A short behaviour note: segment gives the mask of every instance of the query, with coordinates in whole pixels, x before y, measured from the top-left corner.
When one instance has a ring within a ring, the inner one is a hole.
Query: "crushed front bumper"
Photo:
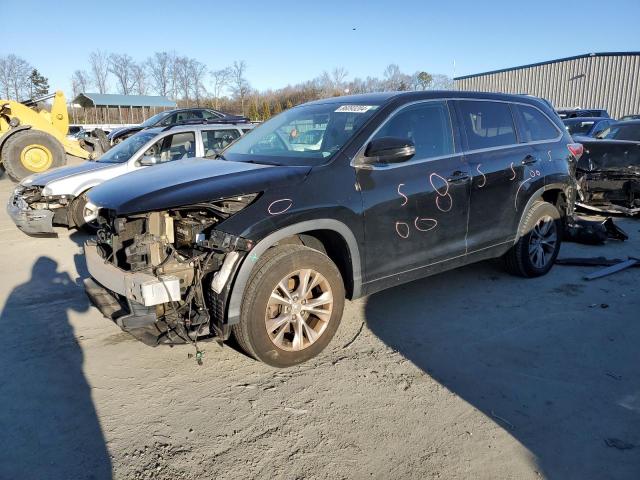
[[[30,209],[28,205],[20,195],[14,193],[9,199],[6,210],[9,215],[18,228],[26,234],[33,236],[58,236],[53,228],[53,222],[54,212],[50,210],[36,210]]]
[[[125,271],[112,264],[105,261],[101,256],[95,243],[90,241],[85,243],[84,250],[88,271],[95,281],[109,290],[145,307],[153,306],[181,299],[180,286],[180,281],[178,277],[169,275],[159,277],[143,272],[131,272]]]

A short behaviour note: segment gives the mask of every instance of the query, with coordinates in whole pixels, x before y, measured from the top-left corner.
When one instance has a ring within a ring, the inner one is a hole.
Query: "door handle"
[[[530,155],[528,155],[521,161],[522,165],[529,165],[533,164],[537,162],[537,160],[534,156]]]
[[[457,170],[450,174],[448,178],[447,179],[448,182],[453,182],[451,183],[463,181],[469,178],[469,176],[468,172],[465,172]]]

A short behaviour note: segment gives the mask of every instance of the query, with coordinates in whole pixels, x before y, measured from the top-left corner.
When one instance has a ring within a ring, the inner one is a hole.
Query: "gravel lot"
[[[415,282],[347,304],[343,323],[331,345],[319,358],[295,368],[278,371],[249,359],[231,347],[206,342],[203,366],[196,365],[193,346],[148,348],[105,319],[89,303],[80,284],[86,273],[81,248],[85,236],[60,230],[60,238],[34,239],[20,233],[3,210],[0,214],[0,325],[4,334],[0,354],[0,479],[151,478],[307,478],[640,479],[640,268],[632,269],[588,283],[581,276],[596,269],[558,266],[546,277],[527,281],[506,275],[491,261]],[[565,243],[560,256],[640,256],[640,221],[619,220],[632,239],[596,248]],[[6,177],[0,180],[0,200],[5,202],[13,185]]]

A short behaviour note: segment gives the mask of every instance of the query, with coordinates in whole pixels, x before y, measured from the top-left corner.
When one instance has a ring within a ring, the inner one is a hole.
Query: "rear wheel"
[[[560,213],[555,206],[547,202],[536,201],[525,215],[518,242],[504,255],[505,268],[512,274],[525,277],[534,277],[546,274],[552,267],[559,252],[561,244],[562,223]]]
[[[9,136],[2,149],[1,156],[3,165],[8,175],[15,181],[20,181],[29,175],[46,171],[50,169],[64,165],[66,161],[66,155],[63,147],[57,139],[48,133],[36,130],[24,130]]]
[[[234,335],[242,348],[253,357],[275,367],[288,367],[305,361],[315,356],[323,350],[335,334],[342,316],[345,295],[343,282],[339,271],[330,258],[318,251],[299,245],[281,245],[268,250],[257,263],[247,285],[241,311],[240,323],[233,327]]]

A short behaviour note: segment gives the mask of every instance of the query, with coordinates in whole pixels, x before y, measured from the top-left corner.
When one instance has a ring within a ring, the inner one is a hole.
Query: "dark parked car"
[[[584,153],[577,165],[577,176],[579,184],[579,206],[592,211],[608,213],[619,213],[629,215],[635,215],[640,214],[640,119],[614,123],[596,139],[580,139],[584,146]]]
[[[563,219],[573,211],[575,184],[572,171],[581,151],[547,103],[532,97],[482,93],[434,91],[361,95],[325,99],[292,108],[267,121],[221,152],[217,160],[189,159],[156,166],[106,182],[89,192],[101,226],[96,241],[84,245],[88,268],[93,279],[86,282],[87,293],[105,314],[129,332],[155,332],[158,341],[194,341],[198,335],[212,333],[225,341],[232,333],[243,349],[257,359],[281,368],[315,357],[331,340],[341,319],[345,297],[351,299],[487,258],[502,257],[508,271],[529,278],[548,273],[559,251]],[[319,149],[296,150],[289,141],[306,131],[323,131]]]
[[[574,117],[563,120],[564,125],[572,136],[594,137],[606,130],[611,125],[617,121],[609,118],[593,117]]]
[[[201,108],[189,108],[185,109],[180,109],[163,111],[151,117],[139,125],[120,128],[113,131],[107,136],[112,145],[117,143],[146,128],[175,125],[192,121],[198,121],[207,120],[213,123],[219,123],[223,120],[226,122],[249,122],[248,118],[240,116],[231,115],[211,109]]]
[[[630,115],[626,115],[620,118],[619,121],[634,120],[640,120],[640,114],[632,114]]]
[[[556,111],[559,117],[562,119],[580,117],[594,117],[609,118],[608,110],[602,109],[583,109],[577,108],[575,109],[559,109]]]

